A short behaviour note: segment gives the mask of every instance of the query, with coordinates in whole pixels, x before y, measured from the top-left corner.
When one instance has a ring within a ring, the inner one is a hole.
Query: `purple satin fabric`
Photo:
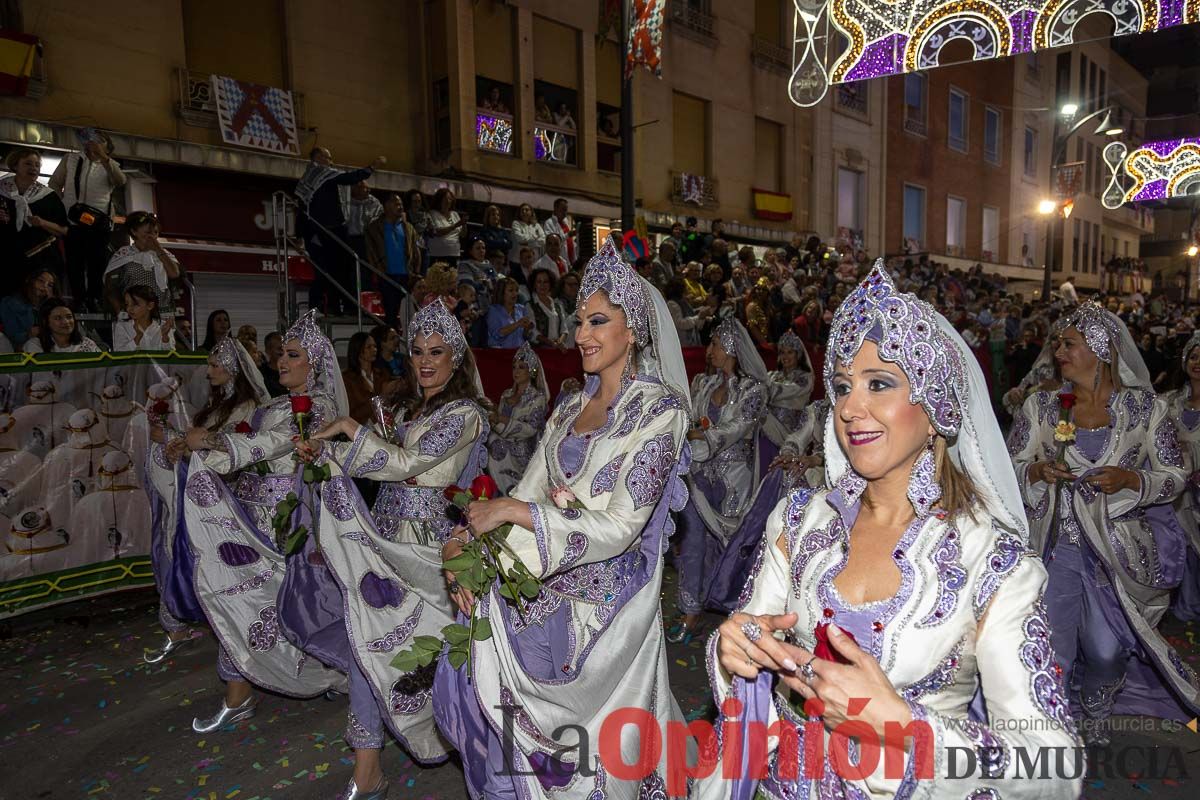
[[[1187,552],[1186,565],[1178,590],[1173,599],[1171,609],[1174,616],[1183,621],[1195,621],[1200,620],[1200,559],[1195,550],[1189,547]]]
[[[346,631],[345,610],[342,594],[316,546],[316,537],[311,533],[300,552],[287,558],[285,576],[277,600],[277,610],[281,629],[288,641],[328,666],[344,673],[349,671],[352,660],[349,641]],[[321,502],[308,485],[302,484],[299,493],[303,501],[297,510],[294,524],[307,526],[310,532],[315,528],[307,506]]]
[[[199,622],[206,618],[196,595],[193,576],[195,567],[192,551],[189,545],[183,513],[188,466],[186,461],[181,460],[176,469],[175,507],[178,511],[173,529],[169,531],[163,531],[163,500],[151,491],[152,528],[151,564],[162,604],[176,620]],[[166,552],[166,536],[172,537],[171,555]],[[147,478],[143,485],[152,486]]]
[[[777,468],[766,473],[755,500],[709,574],[710,582],[704,601],[706,608],[729,615],[736,609],[739,596],[745,585],[758,550],[762,543],[768,518],[782,496],[785,478],[782,468]]]

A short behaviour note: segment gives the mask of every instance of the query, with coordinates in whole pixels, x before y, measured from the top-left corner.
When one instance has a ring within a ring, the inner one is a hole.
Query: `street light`
[[[1200,249],[1197,245],[1193,244],[1188,248],[1187,253],[1188,257],[1192,257],[1193,258],[1200,254]]]
[[[1057,210],[1057,204],[1055,201],[1048,199],[1044,199],[1039,202],[1037,209],[1038,213],[1044,216],[1052,214]]]
[[[1050,162],[1050,189],[1054,188],[1055,168],[1065,153],[1069,139],[1089,122],[1097,118],[1101,118],[1101,122],[1094,131],[1094,135],[1114,136],[1120,134],[1123,129],[1113,124],[1111,115],[1116,107],[1112,105],[1107,105],[1095,110],[1076,121],[1074,118],[1080,107],[1074,102],[1062,105],[1061,112],[1070,128],[1063,134],[1059,134],[1059,121],[1056,114],[1054,122],[1054,142]],[[1054,231],[1055,219],[1047,212],[1041,212],[1047,217],[1048,227],[1046,249],[1046,260],[1043,277],[1043,297],[1049,297],[1051,288],[1053,265]],[[1070,213],[1070,205],[1063,204],[1064,220]]]

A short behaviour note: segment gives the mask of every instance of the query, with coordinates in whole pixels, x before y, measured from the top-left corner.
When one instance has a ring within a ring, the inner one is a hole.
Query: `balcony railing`
[[[176,72],[179,85],[179,97],[177,108],[180,116],[187,124],[199,127],[217,128],[218,124],[216,108],[212,90],[211,73],[179,68]],[[307,127],[303,94],[298,92],[292,92],[297,129],[302,130]]]
[[[925,121],[914,117],[905,117],[903,125],[906,132],[921,136],[925,136],[927,130]]]
[[[718,187],[717,180],[711,177],[683,172],[671,172],[672,187],[671,198],[673,203],[709,208],[718,208]]]
[[[753,63],[762,67],[786,73],[790,71],[790,61],[791,55],[788,49],[774,42],[755,36],[752,40],[752,50],[751,55]]]
[[[694,8],[679,2],[670,4],[672,24],[679,26],[681,30],[695,34],[702,38],[715,42],[715,18],[710,14],[702,10]]]
[[[577,150],[578,134],[577,130],[557,126],[543,122],[537,122],[534,131],[534,153],[536,160],[546,163],[574,166],[578,163]]]
[[[863,82],[852,82],[854,83],[838,84],[836,94],[836,104],[839,109],[863,116],[868,116],[868,106],[867,85]]]

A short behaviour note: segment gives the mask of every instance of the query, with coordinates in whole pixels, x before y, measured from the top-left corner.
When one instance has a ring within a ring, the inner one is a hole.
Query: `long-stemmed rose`
[[[294,512],[303,504],[315,516],[312,509],[294,492],[290,492],[276,506],[272,521],[272,526],[276,542],[285,556],[294,554],[302,549],[309,535],[307,526],[301,525],[291,528]],[[304,425],[306,419],[312,414],[312,399],[306,395],[291,395],[290,405],[296,424],[300,441],[306,441],[308,437]],[[330,480],[331,471],[328,465],[310,463],[303,466],[302,479],[306,484],[320,483]]]
[[[1066,447],[1076,439],[1076,427],[1072,420],[1072,412],[1077,400],[1076,396],[1069,392],[1063,392],[1058,395],[1059,409],[1059,418],[1054,430],[1054,439],[1056,443],[1056,450],[1055,463],[1067,469],[1064,460]],[[1051,518],[1051,528],[1049,534],[1049,547],[1053,548],[1057,538],[1059,514],[1056,509]],[[1065,480],[1060,478],[1054,482],[1055,502],[1057,504],[1059,490]]]
[[[477,596],[499,581],[498,593],[524,618],[529,602],[537,598],[542,591],[542,582],[532,574],[506,541],[512,527],[510,522],[491,531],[478,533],[463,546],[460,553],[444,562],[443,567],[456,575],[456,579],[462,587]],[[493,625],[477,604],[470,614],[469,625],[453,623],[442,628],[442,637],[428,636],[415,637],[410,648],[398,653],[390,664],[404,673],[429,665],[448,644],[447,659],[454,670],[466,663],[470,672],[471,642],[490,639]],[[462,519],[464,511],[472,501],[497,498],[501,493],[491,476],[481,475],[466,489],[451,485],[443,491],[450,503],[446,515],[456,522]],[[558,508],[580,508],[584,507],[567,488],[559,488],[551,491],[551,499]],[[506,570],[499,559],[500,551],[505,552],[513,563]]]

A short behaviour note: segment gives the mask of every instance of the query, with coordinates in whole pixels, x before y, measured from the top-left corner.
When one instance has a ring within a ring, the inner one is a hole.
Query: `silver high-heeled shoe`
[[[164,642],[160,647],[154,650],[146,649],[143,655],[144,662],[150,664],[155,664],[161,662],[169,655],[179,649],[192,642],[194,638],[189,631],[189,636],[185,638],[173,641],[169,635],[164,635]]]
[[[368,792],[363,790],[358,789],[353,779],[350,780],[348,786],[337,796],[336,800],[386,800],[389,788],[388,779],[384,777],[376,788]]]
[[[228,707],[223,698],[218,714],[206,719],[194,718],[193,723],[193,730],[198,733],[209,733],[228,725],[236,723],[253,717],[256,713],[257,699],[255,695],[251,695],[244,703],[235,708]]]

